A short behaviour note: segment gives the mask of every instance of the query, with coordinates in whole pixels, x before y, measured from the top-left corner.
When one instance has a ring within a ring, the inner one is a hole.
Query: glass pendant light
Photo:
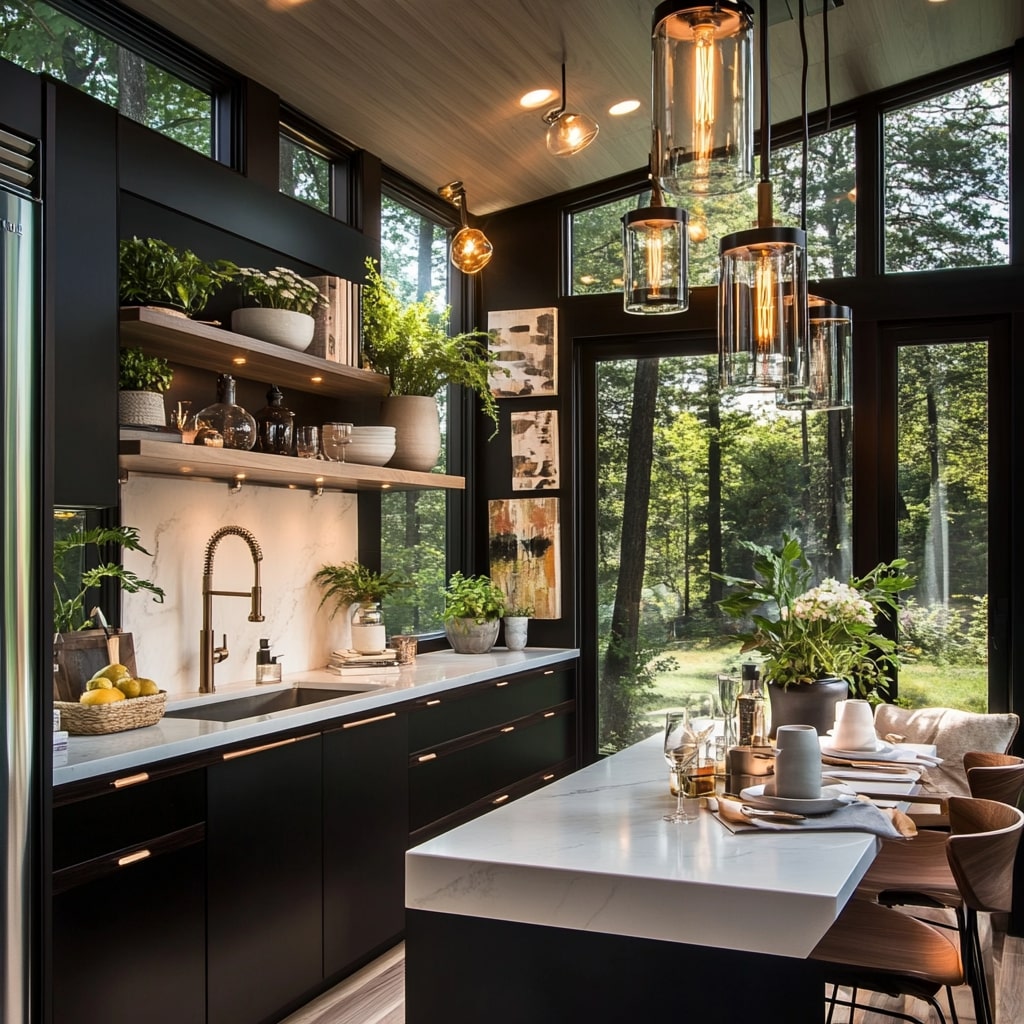
[[[627,313],[642,314],[664,314],[685,311],[688,307],[687,265],[688,261],[688,217],[686,209],[664,205],[662,192],[655,178],[652,182],[652,201],[650,206],[627,212],[622,219],[624,239],[624,308]]]
[[[754,180],[752,99],[753,95],[752,49],[753,11],[746,3],[730,0],[695,2],[667,0],[654,10],[652,33],[653,128],[665,140],[656,174],[665,190],[677,195],[711,195],[738,191],[750,186]]]
[[[828,299],[813,295],[808,297],[808,365],[807,382],[805,386],[790,387],[779,393],[777,404],[780,408],[803,409],[813,411],[846,409],[852,406],[852,314],[849,307],[833,303]]]
[[[761,54],[761,180],[758,187],[758,228],[726,235],[720,241],[719,311],[718,333],[721,383],[726,387],[749,390],[795,388],[806,384],[807,288],[806,261],[806,234],[802,229],[773,226],[773,206],[769,167],[770,127],[767,21],[767,0],[761,0],[760,50]]]
[[[561,68],[561,105],[543,116],[543,120],[548,126],[546,137],[546,145],[550,154],[558,156],[570,156],[582,151],[595,139],[599,131],[599,125],[587,115],[566,111],[565,65],[563,61]]]
[[[481,230],[468,227],[466,208],[465,190],[461,181],[453,181],[438,189],[438,193],[458,208],[460,212],[461,228],[453,237],[450,247],[450,258],[452,265],[466,274],[473,274],[482,270],[490,260],[493,254],[493,246]]]

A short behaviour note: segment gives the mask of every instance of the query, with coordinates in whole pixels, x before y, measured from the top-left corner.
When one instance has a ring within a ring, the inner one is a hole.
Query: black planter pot
[[[770,738],[774,739],[778,726],[798,724],[812,725],[821,736],[833,727],[835,718],[835,704],[849,696],[849,687],[846,680],[833,678],[818,680],[811,683],[791,684],[788,688],[772,683],[767,686],[771,713]]]

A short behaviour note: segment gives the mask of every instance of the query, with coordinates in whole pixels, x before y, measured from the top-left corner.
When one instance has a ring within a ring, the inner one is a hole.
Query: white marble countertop
[[[137,768],[167,759],[201,753],[222,746],[263,738],[280,731],[318,727],[333,718],[371,712],[407,701],[508,674],[541,669],[579,656],[577,649],[531,648],[515,653],[498,647],[484,655],[462,655],[447,651],[419,655],[412,665],[402,667],[397,675],[342,677],[325,670],[311,670],[284,677],[281,683],[248,686],[230,685],[210,695],[197,694],[168,702],[168,710],[281,689],[301,682],[303,686],[367,688],[365,693],[328,700],[316,704],[227,723],[163,717],[157,725],[105,735],[69,737],[67,765],[53,768],[53,786]]]
[[[406,854],[406,904],[415,909],[805,958],[836,917],[874,857],[879,840],[866,833],[836,832],[790,835],[762,832],[734,835],[705,810],[695,824],[677,825],[660,819],[672,805],[660,736],[655,736],[411,850]]]

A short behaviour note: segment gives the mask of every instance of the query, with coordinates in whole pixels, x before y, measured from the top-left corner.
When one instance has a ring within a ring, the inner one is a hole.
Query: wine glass
[[[331,461],[345,462],[345,447],[352,442],[353,423],[332,422],[323,424],[321,432],[321,440],[324,457]]]
[[[663,816],[663,820],[675,823],[687,823],[696,819],[696,815],[683,804],[683,798],[686,785],[685,771],[697,760],[701,741],[692,728],[690,714],[685,708],[667,712],[663,745],[663,751],[665,759],[675,776],[676,806],[674,811]]]

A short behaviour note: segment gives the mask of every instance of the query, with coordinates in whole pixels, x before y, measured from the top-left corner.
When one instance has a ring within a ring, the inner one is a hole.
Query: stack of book
[[[345,676],[358,675],[374,675],[398,673],[397,651],[391,649],[371,654],[364,654],[351,650],[332,650],[327,670]]]

